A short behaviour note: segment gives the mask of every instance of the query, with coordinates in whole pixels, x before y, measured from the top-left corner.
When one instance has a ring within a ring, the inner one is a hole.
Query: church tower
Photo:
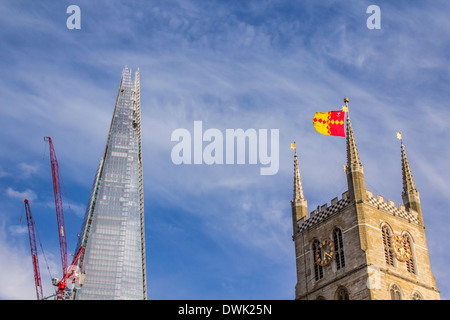
[[[342,194],[342,199],[332,198],[330,205],[324,204],[307,215],[307,202],[302,189],[297,151],[294,156],[294,196],[291,202],[293,225],[293,240],[295,245],[297,280],[295,288],[295,300],[420,300],[440,298],[434,277],[431,272],[419,195],[414,183],[404,144],[401,139],[401,155],[403,183],[402,204],[396,206],[393,201],[384,199],[381,195],[374,196],[372,192],[366,189],[363,166],[360,159],[349,115],[347,111],[346,128],[346,147],[347,161],[346,170],[348,190]],[[348,103],[347,97],[343,102]]]

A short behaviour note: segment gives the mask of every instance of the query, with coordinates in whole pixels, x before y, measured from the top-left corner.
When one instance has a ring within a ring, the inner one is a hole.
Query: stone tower
[[[325,204],[308,215],[306,199],[303,194],[297,152],[294,156],[294,194],[291,202],[293,225],[293,240],[295,244],[297,283],[295,287],[295,299],[304,300],[341,300],[440,299],[434,277],[431,272],[419,195],[414,183],[404,145],[401,140],[401,155],[403,182],[402,204],[396,206],[393,201],[384,199],[381,195],[374,196],[365,186],[364,171],[360,159],[349,115],[347,114],[346,143],[347,163],[346,168],[348,191],[344,192],[341,199],[336,198],[332,199],[330,205]]]

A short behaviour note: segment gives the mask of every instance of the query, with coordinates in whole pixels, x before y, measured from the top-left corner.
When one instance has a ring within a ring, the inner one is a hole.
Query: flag
[[[294,143],[290,143],[290,148],[292,149],[296,149],[296,146],[295,141]]]
[[[323,113],[324,112],[316,112],[313,119],[313,124],[316,131],[325,135],[340,136],[345,137],[345,125],[344,127],[345,114],[344,107],[343,110],[335,111],[331,111]]]

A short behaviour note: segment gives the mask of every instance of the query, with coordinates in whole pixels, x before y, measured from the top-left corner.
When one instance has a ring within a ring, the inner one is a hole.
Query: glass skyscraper
[[[130,68],[125,67],[123,72],[105,149],[96,174],[77,246],[77,250],[83,245],[85,250],[78,263],[84,273],[84,282],[82,286],[74,290],[72,298],[79,299],[146,299],[146,275],[144,221],[144,205],[141,142],[141,124],[139,70],[136,71],[133,84]]]

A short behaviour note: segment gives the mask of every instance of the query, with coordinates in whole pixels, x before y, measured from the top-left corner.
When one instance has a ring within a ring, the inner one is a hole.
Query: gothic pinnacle
[[[351,164],[356,164],[361,165],[361,164],[357,147],[352,127],[348,110],[348,105],[349,99],[345,97],[344,102],[346,103],[347,109],[347,121],[346,136],[347,158],[347,169],[351,169]]]
[[[298,161],[298,157],[295,149],[294,160],[294,184],[293,201],[297,200],[304,199],[304,196],[300,177],[300,173]]]
[[[415,187],[415,186],[409,163],[407,157],[405,149],[405,147],[401,138],[401,133],[397,133],[401,143],[401,153],[402,169],[403,189],[403,193],[407,194],[408,192],[412,190],[417,191]]]

